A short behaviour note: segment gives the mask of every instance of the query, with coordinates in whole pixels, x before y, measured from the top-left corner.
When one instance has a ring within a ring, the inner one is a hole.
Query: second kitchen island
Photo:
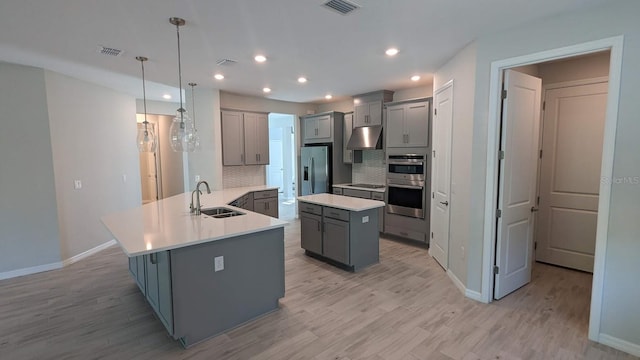
[[[385,206],[384,202],[374,200],[354,198],[324,193],[297,197],[301,223],[301,247],[305,249],[306,254],[355,271],[379,262],[378,208]]]

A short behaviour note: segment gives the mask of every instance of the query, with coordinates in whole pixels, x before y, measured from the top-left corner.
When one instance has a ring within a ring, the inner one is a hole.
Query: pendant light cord
[[[197,83],[189,83],[190,87],[191,85],[192,99],[192,117],[194,125],[194,130],[197,130],[196,123],[195,103],[194,87],[198,84],[195,84]]]
[[[144,60],[141,59],[140,62],[141,62],[142,72],[143,95],[143,102],[144,114],[145,134],[149,133],[148,132],[147,126],[148,124],[147,117],[146,96],[145,76],[144,65]]]
[[[180,23],[176,24],[177,39],[178,59],[179,78],[180,100],[180,108],[179,110],[181,118],[181,128],[184,128],[184,120],[183,116],[184,110],[183,106],[182,87],[181,63],[181,56],[180,39],[180,35],[179,31]]]

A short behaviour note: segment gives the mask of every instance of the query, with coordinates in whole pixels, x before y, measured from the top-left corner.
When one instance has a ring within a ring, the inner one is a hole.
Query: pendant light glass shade
[[[170,128],[170,144],[173,151],[180,152],[192,152],[195,150],[196,146],[194,135],[195,131],[194,130],[193,124],[185,109],[181,108],[177,110],[176,118],[174,118]]]
[[[186,111],[183,107],[182,80],[181,67],[180,36],[179,27],[185,25],[186,21],[180,18],[173,17],[169,19],[171,24],[176,26],[178,62],[178,70],[180,97],[180,106],[170,128],[170,144],[173,151],[180,152],[190,152],[194,151],[196,147],[194,135],[194,126]]]
[[[149,126],[149,122],[147,121],[146,98],[146,93],[144,67],[144,61],[149,60],[145,57],[139,56],[135,59],[140,61],[142,70],[143,97],[144,111],[144,116],[143,127],[139,127],[137,131],[137,147],[140,152],[155,152],[157,143],[155,133],[154,135],[153,127]]]

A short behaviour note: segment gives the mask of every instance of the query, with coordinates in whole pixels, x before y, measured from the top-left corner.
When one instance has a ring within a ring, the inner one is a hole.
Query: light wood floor
[[[539,264],[534,267],[534,282],[502,300],[486,305],[465,298],[454,286],[440,267],[429,257],[425,248],[388,240],[381,239],[381,262],[358,273],[349,273],[305,256],[299,246],[299,220],[286,226],[286,295],[279,310],[229,332],[185,350],[168,336],[128,274],[126,257],[117,246],[60,270],[13,279],[0,281],[0,359],[316,359],[408,359],[635,359],[633,357],[587,340],[587,331],[591,275]]]

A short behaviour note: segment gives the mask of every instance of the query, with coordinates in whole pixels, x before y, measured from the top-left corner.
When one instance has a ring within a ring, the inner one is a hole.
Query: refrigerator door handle
[[[315,174],[314,163],[314,159],[312,156],[310,159],[310,165],[311,173],[310,180],[311,188],[311,193],[314,194],[315,192]]]

